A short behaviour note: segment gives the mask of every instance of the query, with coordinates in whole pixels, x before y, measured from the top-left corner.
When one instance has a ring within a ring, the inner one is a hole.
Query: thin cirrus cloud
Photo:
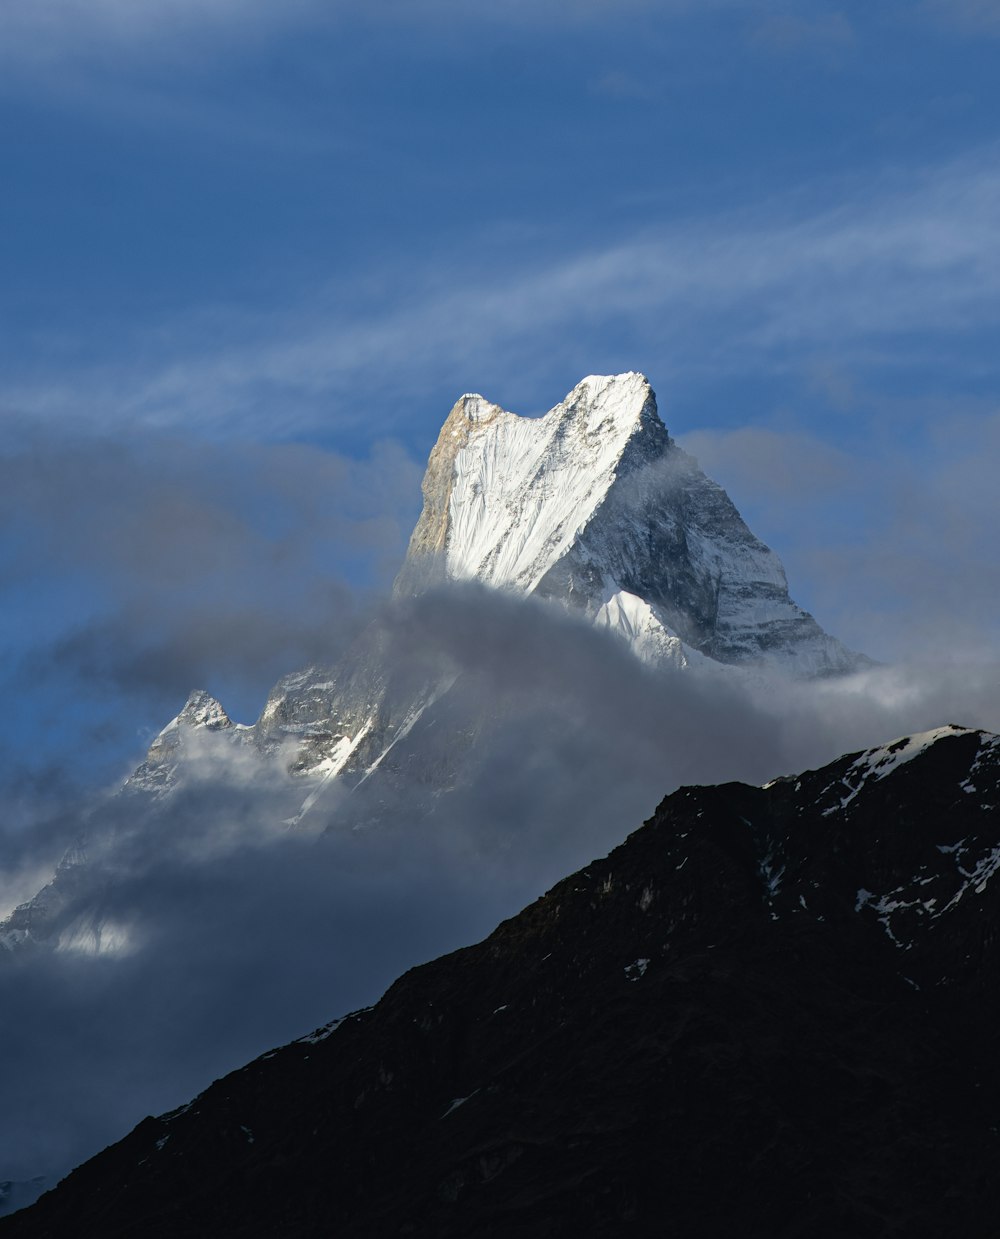
[[[857,37],[853,25],[842,11],[803,16],[783,13],[770,13],[763,16],[751,35],[751,45],[773,52],[792,54],[811,49],[829,52],[838,52],[853,45]]]
[[[963,32],[980,34],[985,33],[1000,34],[1000,4],[995,0],[925,0],[921,8],[935,22],[948,26]]]
[[[247,29],[275,23],[286,24],[318,7],[310,0],[294,0],[281,6],[282,14],[262,0],[148,0],[140,5],[121,0],[10,0],[0,12],[0,33],[8,54],[40,61],[65,58],[79,58],[101,46],[133,47],[196,32]]]
[[[459,21],[464,25],[578,24],[618,18],[623,9],[640,11],[665,8],[648,0],[514,0],[498,6],[466,6],[458,0],[386,0],[375,9],[356,0],[284,0],[279,6],[266,0],[145,0],[140,5],[129,0],[7,0],[0,11],[0,55],[4,60],[23,59],[29,66],[62,61],[83,61],[112,50],[172,55],[191,51],[191,39],[212,41],[221,38],[230,53],[242,42],[270,32],[324,26],[344,21],[398,25]],[[690,0],[673,0],[665,6],[668,13],[685,13],[695,7]],[[753,0],[714,0],[712,7],[754,8]]]
[[[28,69],[65,62],[81,63],[123,52],[158,57],[190,56],[201,44],[229,57],[245,44],[272,33],[330,27],[345,23],[400,27],[448,28],[449,37],[459,28],[591,27],[621,20],[623,13],[660,20],[682,19],[707,10],[726,10],[747,23],[746,33],[750,46],[774,52],[796,53],[802,50],[845,50],[858,40],[857,27],[842,9],[818,9],[805,16],[771,0],[579,0],[510,0],[498,5],[469,6],[460,0],[386,0],[376,7],[353,0],[285,0],[280,6],[264,0],[145,0],[141,5],[125,0],[6,0],[0,11],[0,60]],[[883,16],[904,26],[917,20],[926,25],[945,25],[960,33],[1000,32],[1000,8],[994,0],[924,0],[919,6]]]
[[[724,354],[728,366],[749,375],[782,368],[790,354],[835,347],[842,361],[919,364],[932,337],[937,352],[960,347],[965,334],[980,333],[996,323],[1000,292],[1000,180],[991,148],[903,181],[889,177],[843,190],[832,205],[816,206],[817,187],[776,204],[649,230],[642,236],[564,254],[542,266],[524,261],[504,273],[469,255],[396,272],[394,287],[405,291],[388,307],[353,297],[349,288],[318,300],[312,292],[265,316],[217,311],[211,357],[178,324],[167,336],[181,346],[140,369],[112,364],[50,384],[10,384],[0,402],[30,414],[122,418],[151,425],[238,425],[266,436],[275,432],[274,397],[280,397],[282,431],[306,429],[333,408],[346,419],[362,397],[381,399],[469,372],[485,385],[515,371],[543,383],[547,367],[571,374],[595,360],[623,368],[606,339],[627,328],[631,355],[659,373],[708,372]]]

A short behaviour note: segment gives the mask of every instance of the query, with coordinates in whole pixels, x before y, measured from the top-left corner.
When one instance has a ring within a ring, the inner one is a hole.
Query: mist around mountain
[[[182,1104],[213,1077],[343,1011],[369,1005],[403,969],[480,937],[566,873],[616,845],[674,786],[740,779],[754,785],[949,719],[996,728],[997,677],[942,661],[928,668],[859,667],[850,675],[812,680],[731,673],[709,657],[638,659],[628,633],[592,620],[608,600],[592,597],[578,609],[486,588],[475,580],[439,580],[377,609],[378,678],[403,704],[445,672],[450,685],[396,744],[409,714],[389,715],[377,780],[359,765],[351,781],[302,779],[302,739],[312,742],[317,764],[332,761],[344,736],[323,726],[330,676],[289,677],[272,701],[296,704],[300,714],[276,709],[264,744],[234,743],[227,717],[209,698],[195,698],[191,711],[212,725],[183,728],[183,778],[85,804],[62,803],[28,845],[19,835],[22,887],[33,873],[42,895],[35,926],[11,917],[6,928],[22,941],[0,967],[3,1010],[17,1013],[0,1027],[0,1055],[10,1079],[0,1132],[0,1177],[20,1183],[60,1174],[143,1117]],[[456,735],[477,755],[456,778]],[[700,653],[661,622],[661,637]],[[62,883],[43,889],[61,855]],[[172,732],[158,743],[169,754]]]

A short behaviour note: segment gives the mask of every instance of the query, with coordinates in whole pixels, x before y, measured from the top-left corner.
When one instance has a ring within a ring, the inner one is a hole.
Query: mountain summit
[[[402,588],[422,569],[434,565],[450,578],[479,580],[491,586],[534,592],[552,567],[571,549],[577,533],[588,525],[620,473],[627,472],[644,433],[665,434],[651,388],[642,375],[631,373],[612,377],[588,377],[543,418],[529,418],[510,413],[476,395],[464,395],[452,409],[432,450],[423,484],[424,504],[397,588]]]
[[[749,531],[730,499],[671,438],[659,416],[654,392],[643,374],[585,377],[559,405],[540,418],[519,417],[476,395],[464,395],[453,408],[432,451],[423,484],[424,506],[396,585],[397,594],[411,593],[441,579],[478,580],[489,586],[558,600],[626,638],[640,656],[685,664],[699,654],[725,664],[765,663],[803,677],[852,671],[867,662],[826,634],[789,596],[786,576],[778,557]]]

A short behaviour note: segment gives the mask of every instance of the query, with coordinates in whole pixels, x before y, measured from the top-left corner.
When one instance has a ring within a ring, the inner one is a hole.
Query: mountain
[[[443,583],[469,581],[514,594],[550,600],[624,639],[643,661],[680,666],[713,663],[807,677],[843,674],[870,666],[870,660],[845,648],[791,600],[779,557],[751,533],[728,497],[671,438],[657,412],[655,394],[642,374],[586,378],[542,418],[521,417],[474,395],[465,395],[452,407],[430,456],[422,487],[424,504],[393,592],[398,603]],[[281,679],[269,696],[260,718],[250,729],[230,725],[220,705],[198,692],[156,742],[132,784],[157,789],[176,777],[175,738],[186,730],[232,726],[232,738],[266,753],[287,750],[295,773],[354,784],[376,770],[455,680],[446,663],[414,678],[410,667],[394,676],[387,664],[388,635],[378,621],[367,629],[336,668],[309,668]]]
[[[487,745],[491,721],[480,702],[463,701],[458,671],[444,649],[417,659],[396,649],[408,603],[442,584],[468,582],[512,595],[546,601],[620,637],[639,658],[655,665],[812,677],[846,673],[870,665],[869,660],[846,649],[791,600],[780,559],[750,532],[727,495],[672,440],[658,414],[654,393],[642,374],[586,378],[540,419],[517,416],[473,394],[461,397],[444,423],[423,480],[424,506],[395,586],[395,608],[365,630],[337,666],[299,670],[278,682],[253,726],[237,725],[211,695],[197,690],[154,742],[123,788],[129,810],[104,804],[97,817],[155,817],[155,805],[199,772],[223,763],[229,752],[279,763],[300,778],[293,800],[283,811],[288,826],[329,824],[332,786],[352,792],[338,802],[339,821],[370,825],[404,802],[413,817],[432,812],[436,797],[463,780]],[[108,923],[99,905],[108,879],[83,846],[74,849],[45,888],[0,923],[0,951],[43,945],[92,953],[122,950],[124,930]]]
[[[563,881],[481,943],[406,973],[373,1008],[337,1020],[219,1080],[186,1107],[144,1122],[27,1210],[0,1223],[1,1239],[61,1236],[318,1236],[557,1239],[563,1236],[985,1236],[995,1233],[1000,1175],[1000,1069],[994,1030],[1000,954],[1000,736],[951,726],[896,741],[760,788],[740,784],[681,788],[620,847]]]
[[[869,660],[846,649],[791,600],[781,561],[747,527],[729,498],[670,437],[657,412],[655,396],[644,375],[587,377],[558,405],[541,418],[518,417],[476,395],[465,395],[453,406],[430,456],[423,484],[423,509],[393,591],[398,603],[445,582],[469,581],[514,594],[549,600],[618,635],[645,661],[681,666],[708,661],[808,677],[847,673],[871,665]],[[234,740],[267,753],[286,750],[295,773],[355,783],[373,772],[455,681],[448,667],[392,672],[387,659],[388,634],[378,621],[366,630],[337,667],[301,670],[282,679],[270,694],[259,720],[249,729],[231,723],[220,704],[198,691],[156,742],[129,784],[156,792],[172,784],[186,737],[200,729],[229,729]]]
[[[831,637],[789,597],[786,575],[778,557],[750,532],[727,495],[672,440],[658,414],[655,396],[644,375],[588,376],[542,418],[519,417],[476,395],[465,395],[453,406],[431,453],[422,487],[424,504],[393,592],[399,602],[445,582],[469,581],[518,595],[550,600],[624,639],[641,659],[685,667],[693,662],[759,668],[800,677],[844,674],[872,664]],[[415,688],[390,684],[383,665],[385,636],[375,624],[335,670],[314,669],[282,679],[272,692],[249,741],[270,750],[292,741],[297,771],[356,780],[371,772],[454,682],[445,665]]]
[[[673,442],[659,416],[654,393],[644,375],[629,373],[611,377],[589,376],[544,417],[533,419],[507,412],[475,395],[463,396],[451,411],[431,455],[423,485],[424,505],[395,592],[406,594],[439,579],[474,579],[496,588],[555,599],[644,647],[641,632],[656,634],[665,653],[683,664],[693,651],[723,663],[768,662],[808,676],[855,670],[860,660],[828,635],[789,598],[786,577],[778,557],[751,534],[726,494]]]

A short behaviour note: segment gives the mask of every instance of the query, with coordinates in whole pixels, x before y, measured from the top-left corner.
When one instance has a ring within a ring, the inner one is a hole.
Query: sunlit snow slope
[[[624,636],[644,658],[687,663],[693,651],[723,663],[764,663],[805,677],[849,671],[865,662],[828,635],[789,598],[785,574],[778,557],[749,531],[728,497],[669,436],[658,414],[654,393],[644,375],[586,377],[561,403],[540,419],[519,417],[475,395],[464,395],[453,408],[432,451],[423,486],[424,505],[396,591],[412,593],[439,579],[474,579],[494,587],[559,599]]]

